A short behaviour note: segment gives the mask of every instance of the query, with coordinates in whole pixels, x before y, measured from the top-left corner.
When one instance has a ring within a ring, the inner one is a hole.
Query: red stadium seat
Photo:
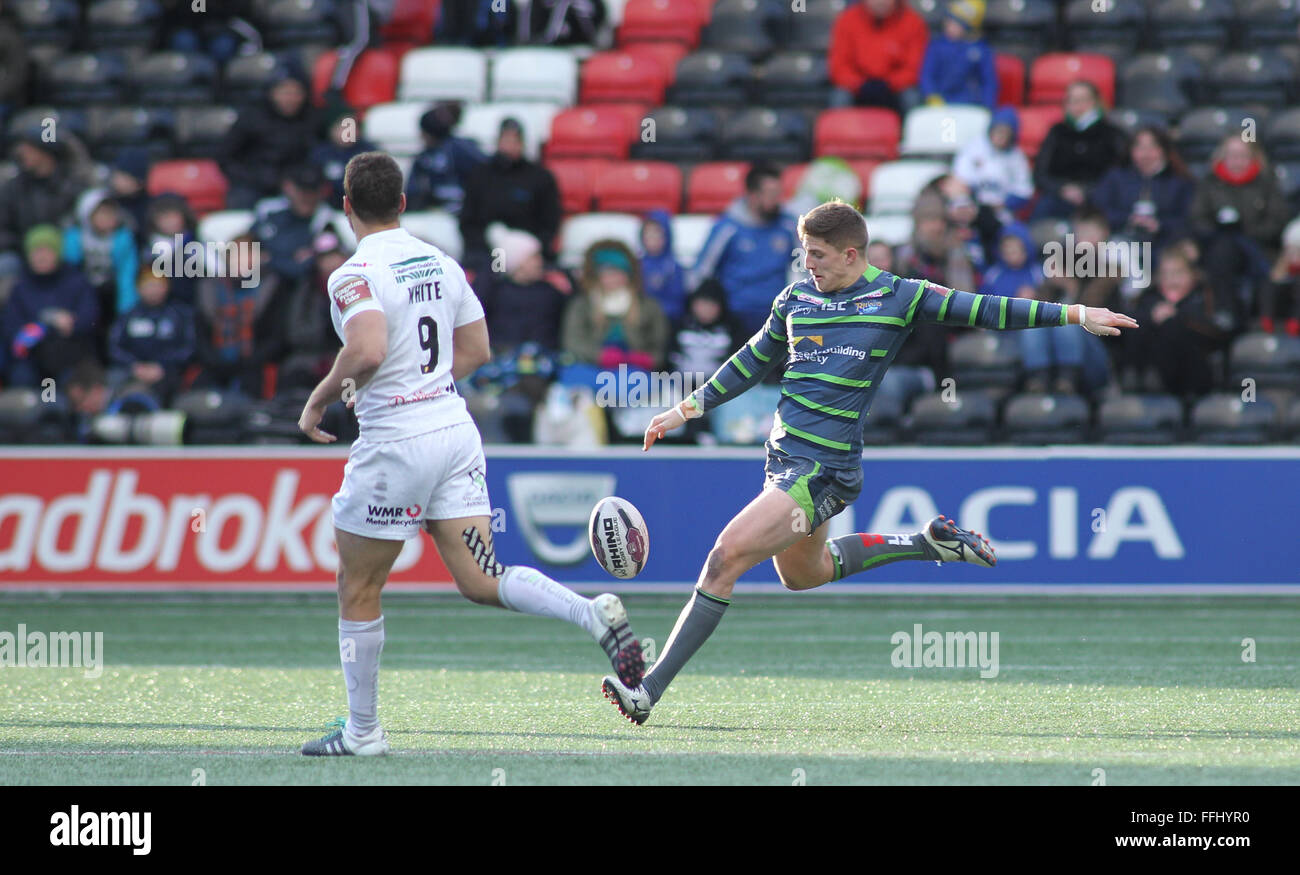
[[[657,105],[661,103],[669,80],[669,74],[658,60],[643,54],[633,54],[620,51],[608,51],[592,55],[582,66],[580,82],[580,103],[633,101]]]
[[[736,197],[744,194],[744,181],[750,165],[746,162],[707,162],[698,164],[692,170],[688,181],[686,213],[719,213],[726,209]]]
[[[1058,122],[1064,119],[1064,109],[1058,105],[1017,107],[1017,112],[1019,119],[1019,135],[1018,144],[1028,158],[1032,161],[1051,127]]]
[[[848,159],[869,158],[887,160],[897,157],[901,128],[898,116],[890,110],[872,108],[839,108],[823,111],[817,118],[814,129],[813,156],[832,155]]]
[[[440,9],[440,0],[397,0],[393,14],[381,30],[381,36],[385,42],[394,42],[412,45],[425,45],[433,42],[433,31]]]
[[[782,198],[787,201],[793,197],[804,174],[808,167],[807,163],[786,165],[781,174],[782,192]]]
[[[617,43],[621,46],[631,42],[650,41],[662,41],[679,42],[693,49],[698,44],[701,29],[705,21],[702,5],[698,0],[628,0],[623,12],[623,20],[618,30]]]
[[[666,76],[666,83],[671,84],[675,77],[678,62],[689,53],[685,45],[675,42],[634,42],[623,46],[619,50],[627,54],[652,58],[661,64]]]
[[[355,109],[364,110],[378,104],[395,101],[399,73],[401,52],[385,48],[362,51],[349,73],[342,94],[346,102]],[[318,106],[324,104],[324,96],[337,63],[337,51],[331,50],[321,54],[314,64],[312,78],[313,99]]]
[[[1033,104],[1061,104],[1067,88],[1071,83],[1082,79],[1093,83],[1098,89],[1106,106],[1113,106],[1115,93],[1115,68],[1113,60],[1106,55],[1082,53],[1047,53],[1036,57],[1030,68],[1028,103]]]
[[[147,191],[152,198],[167,191],[184,197],[193,211],[200,216],[212,212],[224,209],[228,187],[228,183],[217,163],[208,159],[172,160],[155,163],[150,169],[147,181]]]
[[[999,85],[997,101],[998,105],[1010,105],[1019,106],[1024,105],[1026,72],[1024,60],[1014,55],[998,53],[995,56],[995,69]]]
[[[674,163],[656,161],[632,161],[610,164],[597,178],[594,192],[597,210],[611,212],[644,212],[654,209],[662,209],[675,214],[681,209],[682,173]]]
[[[545,158],[602,158],[625,159],[639,129],[638,110],[643,114],[645,105],[607,104],[577,106],[559,113],[552,120],[551,136],[545,147]]]
[[[605,168],[609,166],[609,162],[603,159],[554,159],[545,165],[555,178],[560,192],[562,210],[567,215],[591,211],[595,188],[596,180]]]

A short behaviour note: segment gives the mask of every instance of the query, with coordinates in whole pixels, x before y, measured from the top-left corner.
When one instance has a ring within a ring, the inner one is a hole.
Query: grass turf
[[[347,709],[338,664],[334,602],[328,596],[47,597],[10,594],[0,597],[0,631],[103,631],[105,665],[97,679],[76,668],[0,668],[0,784],[190,784],[200,768],[207,784],[641,784],[726,783],[754,784],[1091,784],[1103,769],[1106,784],[1300,784],[1300,600],[1277,598],[1172,598],[739,596],[722,624],[643,727],[630,725],[599,695],[600,678],[609,669],[595,644],[567,624],[477,607],[449,595],[387,597],[380,714],[396,753],[385,760],[303,759],[296,749]],[[892,665],[890,636],[920,623],[926,631],[999,633],[999,676],[982,679],[978,668],[905,668]],[[627,597],[635,631],[662,646],[689,589],[679,595]],[[1245,638],[1255,641],[1256,662],[1242,661]]]

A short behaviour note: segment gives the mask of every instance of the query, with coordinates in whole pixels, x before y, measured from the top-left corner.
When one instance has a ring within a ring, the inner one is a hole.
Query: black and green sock
[[[832,558],[834,569],[832,581],[841,579],[849,575],[876,568],[889,563],[902,560],[933,560],[937,558],[933,549],[924,538],[921,532],[909,534],[886,534],[856,533],[831,539],[826,542]]]

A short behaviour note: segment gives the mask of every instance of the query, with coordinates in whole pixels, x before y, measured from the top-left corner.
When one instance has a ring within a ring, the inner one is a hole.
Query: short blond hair
[[[799,218],[797,228],[798,237],[815,237],[841,251],[853,248],[864,254],[869,241],[867,226],[864,217],[852,206],[838,199],[833,199],[810,210]]]

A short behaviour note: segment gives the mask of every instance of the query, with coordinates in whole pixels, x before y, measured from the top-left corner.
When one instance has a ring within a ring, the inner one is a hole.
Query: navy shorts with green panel
[[[818,461],[803,457],[789,455],[769,449],[765,469],[765,485],[775,487],[789,494],[805,513],[810,523],[810,535],[823,523],[841,512],[858,498],[862,490],[863,474],[860,466],[854,469],[829,467]]]

